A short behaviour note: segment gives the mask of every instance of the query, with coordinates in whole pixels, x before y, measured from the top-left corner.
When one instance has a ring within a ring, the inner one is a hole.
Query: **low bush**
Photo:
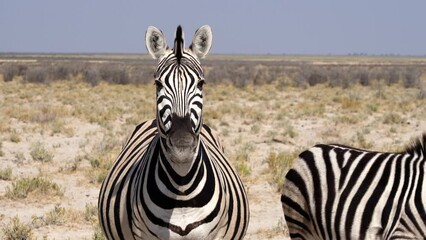
[[[32,234],[32,229],[30,225],[28,224],[22,223],[18,217],[16,216],[7,224],[3,226],[2,230],[3,234],[3,238],[1,239],[8,240],[30,240],[35,239]]]
[[[250,85],[258,85],[276,83],[280,86],[293,86],[300,87],[313,86],[319,84],[328,84],[329,86],[346,88],[354,84],[360,84],[364,86],[372,86],[374,82],[381,81],[388,85],[400,83],[407,88],[419,87],[422,75],[426,70],[424,65],[411,62],[403,63],[392,63],[384,65],[379,62],[375,64],[366,64],[361,61],[357,64],[335,63],[327,63],[317,64],[313,61],[233,60],[211,60],[205,59],[202,63],[205,73],[206,82],[231,84],[241,88]],[[92,85],[96,85],[103,81],[113,84],[130,84],[149,83],[154,81],[155,64],[152,60],[128,61],[110,61],[89,62],[83,59],[70,59],[66,61],[62,60],[45,60],[34,63],[9,63],[1,65],[1,71],[5,81],[12,81],[15,76],[24,76],[24,82],[41,83],[48,83],[52,81],[75,79],[80,79]]]
[[[48,75],[46,69],[43,67],[36,67],[32,68],[29,68],[26,72],[24,79],[25,82],[34,83],[47,83],[51,80],[48,77]]]

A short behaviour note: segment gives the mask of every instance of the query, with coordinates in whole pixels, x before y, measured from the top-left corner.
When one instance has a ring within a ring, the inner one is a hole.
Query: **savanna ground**
[[[426,93],[424,87],[426,80],[426,59],[347,57],[343,58],[319,57],[299,58],[267,56],[247,59],[243,57],[215,56],[211,62],[206,61],[206,84],[204,88],[204,121],[219,134],[230,160],[243,179],[249,196],[251,219],[246,239],[285,239],[287,234],[280,202],[280,191],[285,173],[300,151],[317,143],[339,143],[372,150],[399,151],[413,139],[426,131]],[[12,239],[22,237],[29,239],[104,239],[98,227],[96,205],[100,184],[128,136],[137,124],[155,117],[155,90],[151,80],[155,61],[146,60],[148,71],[138,73],[135,69],[136,56],[130,56],[128,62],[112,57],[108,58],[106,69],[94,64],[87,68],[94,61],[87,56],[74,57],[81,63],[76,71],[60,69],[63,59],[56,60],[50,55],[47,69],[37,56],[5,56],[0,60],[3,70],[0,83],[0,239]],[[119,71],[105,71],[116,65],[120,66]],[[143,81],[133,80],[144,77]]]

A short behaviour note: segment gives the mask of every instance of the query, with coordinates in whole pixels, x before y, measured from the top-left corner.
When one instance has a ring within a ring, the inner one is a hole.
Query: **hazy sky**
[[[188,44],[197,28],[208,23],[213,29],[213,42],[212,53],[221,54],[344,54],[354,53],[418,55],[426,55],[426,0],[369,0],[347,1],[330,0],[318,1],[294,0],[223,0],[209,1],[195,0],[153,1],[131,0],[127,1],[97,0],[16,0],[0,0],[0,52],[31,52],[146,53],[144,41],[145,30],[151,24],[163,30],[170,46],[173,42],[174,32],[178,24],[182,24]]]

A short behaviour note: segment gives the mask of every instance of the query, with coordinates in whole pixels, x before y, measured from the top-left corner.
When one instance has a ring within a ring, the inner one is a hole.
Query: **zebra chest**
[[[212,217],[212,213],[216,207],[208,205],[201,208],[191,208],[191,207],[167,209],[158,209],[158,206],[147,206],[150,208],[157,208],[155,218],[160,219],[164,224],[160,224],[153,222],[148,223],[150,231],[160,239],[182,240],[199,239],[216,239],[217,236],[221,236],[220,232],[221,232],[220,224],[222,220],[218,214]]]
[[[195,174],[191,180],[183,181],[183,184],[173,180],[168,174],[162,176],[161,172],[152,171],[148,176],[143,183],[141,199],[137,201],[135,206],[141,206],[144,212],[141,217],[145,226],[150,230],[144,232],[151,232],[160,239],[214,239],[219,236],[222,236],[223,226],[226,225],[226,212],[227,207],[226,198],[221,197],[223,193],[217,178],[207,170],[203,170],[205,174],[201,175]]]

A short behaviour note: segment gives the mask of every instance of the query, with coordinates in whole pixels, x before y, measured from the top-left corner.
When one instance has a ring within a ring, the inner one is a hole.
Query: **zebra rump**
[[[286,175],[281,200],[291,239],[426,239],[426,181],[425,177],[426,133],[402,152],[394,153],[368,151],[335,144],[327,145],[319,144],[301,153],[293,166]]]

